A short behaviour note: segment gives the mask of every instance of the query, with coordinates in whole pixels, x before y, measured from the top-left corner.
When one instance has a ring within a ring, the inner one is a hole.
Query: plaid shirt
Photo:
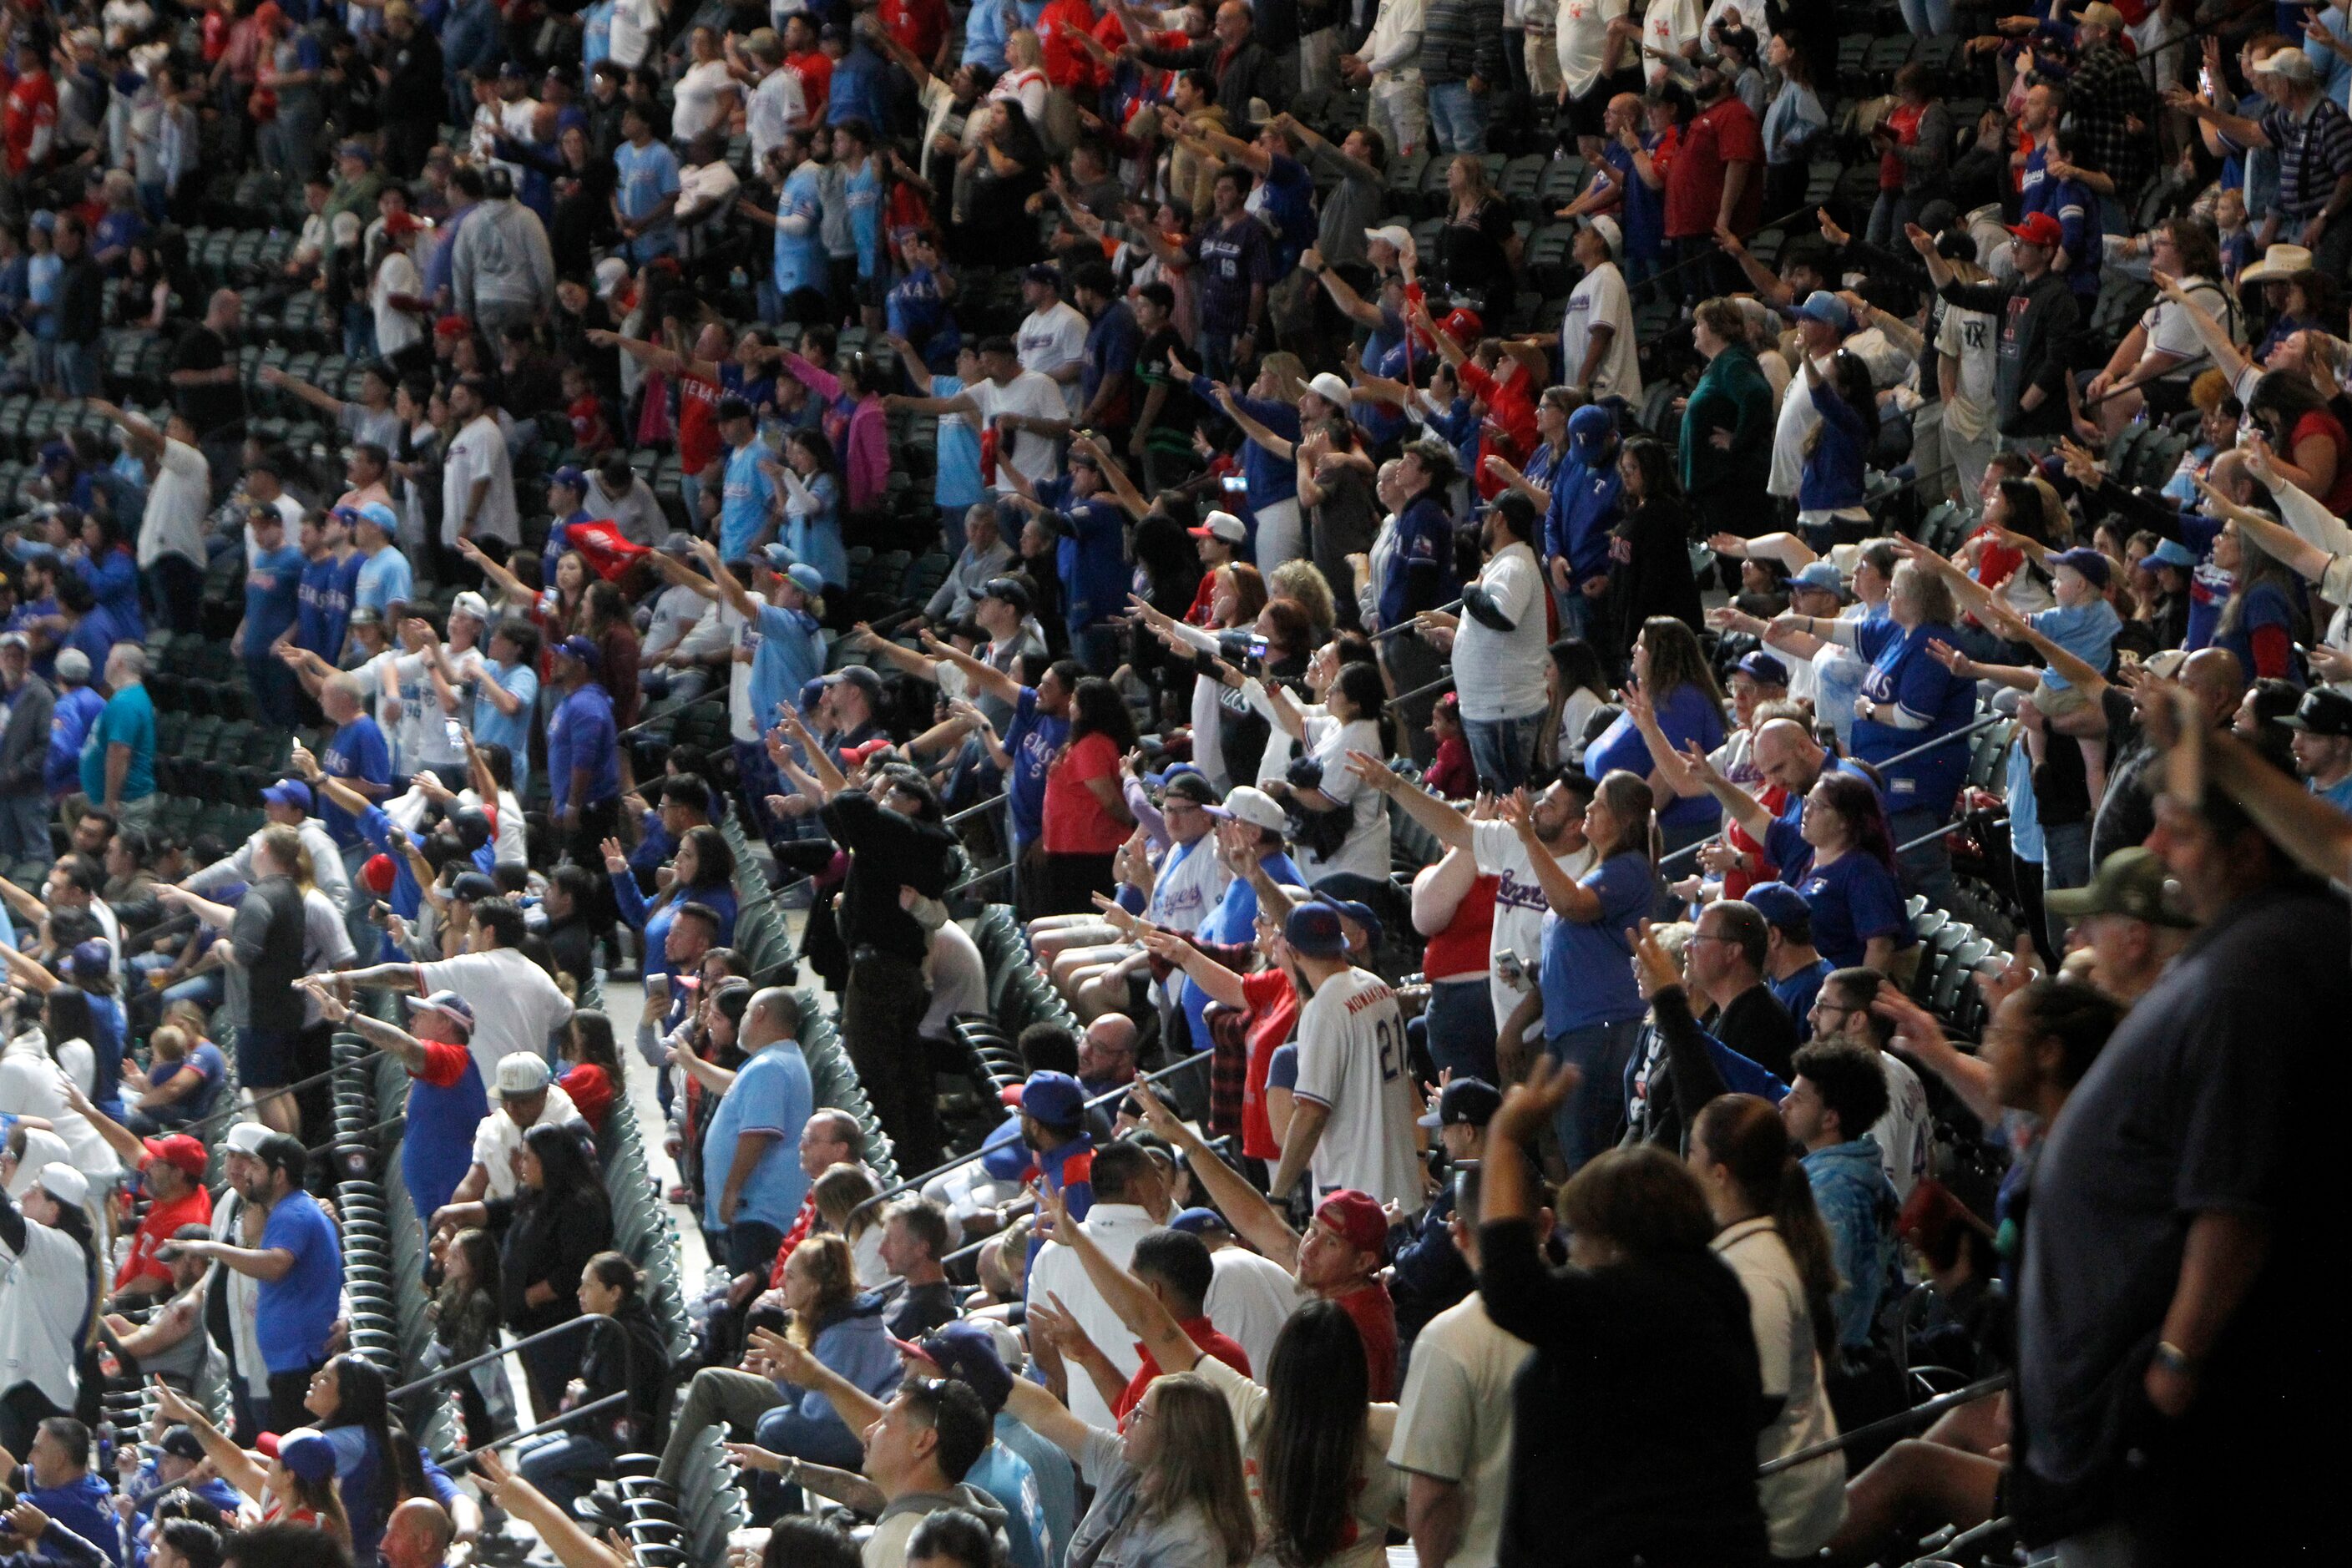
[[[2154,102],[2150,88],[2135,62],[2115,45],[2101,45],[2084,51],[2068,81],[2071,126],[2077,142],[2077,160],[2084,167],[2105,173],[2115,181],[2116,200],[2129,202],[2148,174],[2152,156]],[[2143,123],[2136,132],[2126,121],[2135,116]]]

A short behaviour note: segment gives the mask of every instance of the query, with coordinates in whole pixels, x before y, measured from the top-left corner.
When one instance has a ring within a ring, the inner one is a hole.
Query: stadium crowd
[[[531,1554],[573,1568],[1161,1568],[1834,1563],[2289,1562],[2336,1537],[2315,1442],[2347,1394],[2312,1247],[2333,1162],[2288,1107],[2324,1108],[2352,1005],[2352,5],[2342,0],[1780,5],[1752,0],[1013,0],[529,4],[522,0],[5,0],[0,24],[0,1554],[114,1568],[448,1568]],[[382,1065],[401,1102],[354,1117],[350,1075]],[[397,1192],[353,1214],[341,1183],[368,1169]],[[639,1116],[675,1173],[648,1190]],[[369,1326],[395,1292],[414,1337]]]

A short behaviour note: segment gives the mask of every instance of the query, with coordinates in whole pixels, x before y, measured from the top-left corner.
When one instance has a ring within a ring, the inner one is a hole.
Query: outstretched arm
[[[1130,1095],[1141,1108],[1146,1127],[1185,1153],[1188,1166],[1239,1236],[1286,1270],[1295,1272],[1299,1237],[1271,1203],[1185,1125],[1140,1081],[1131,1088]]]

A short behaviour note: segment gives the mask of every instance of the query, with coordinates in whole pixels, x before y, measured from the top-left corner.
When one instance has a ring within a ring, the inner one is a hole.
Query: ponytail
[[[1726,1167],[1746,1209],[1770,1218],[1795,1265],[1803,1286],[1815,1345],[1825,1361],[1833,1362],[1837,1352],[1837,1321],[1831,1304],[1840,1286],[1832,1241],[1814,1200],[1811,1182],[1774,1107],[1759,1097],[1733,1093],[1708,1100],[1693,1121],[1691,1136],[1705,1160]]]

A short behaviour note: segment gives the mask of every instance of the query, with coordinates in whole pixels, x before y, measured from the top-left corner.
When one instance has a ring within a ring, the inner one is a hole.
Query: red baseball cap
[[[2023,242],[2046,248],[2056,249],[2063,244],[2063,231],[2057,219],[2047,212],[2036,212],[2030,215],[2019,225],[2007,226],[2009,233]]]
[[[160,1160],[176,1167],[192,1177],[201,1179],[207,1170],[208,1157],[204,1146],[197,1139],[184,1133],[174,1133],[160,1138],[143,1140],[144,1161]]]
[[[371,857],[362,866],[361,876],[362,884],[379,899],[390,893],[396,880],[396,868],[387,854],[379,853]]]
[[[1379,1258],[1385,1255],[1390,1223],[1379,1202],[1369,1194],[1353,1189],[1340,1189],[1325,1197],[1315,1212],[1315,1220],[1328,1226],[1356,1249]]]

